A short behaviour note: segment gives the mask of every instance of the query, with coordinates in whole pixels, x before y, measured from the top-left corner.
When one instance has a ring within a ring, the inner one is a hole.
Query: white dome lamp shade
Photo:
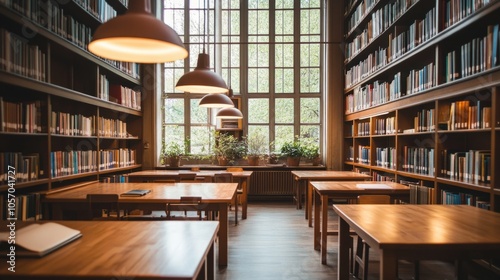
[[[241,111],[236,108],[232,107],[228,108],[224,108],[220,109],[216,115],[216,118],[221,119],[242,119],[243,117],[243,113],[242,115]]]
[[[227,108],[234,107],[234,103],[233,102],[227,95],[219,93],[211,93],[213,94],[208,94],[204,96],[200,99],[199,105],[200,107],[213,108]]]

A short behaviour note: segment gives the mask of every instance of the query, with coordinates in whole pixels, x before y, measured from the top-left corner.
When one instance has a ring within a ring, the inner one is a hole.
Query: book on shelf
[[[49,223],[37,224],[32,224],[19,229],[15,229],[16,233],[15,244],[16,249],[15,252],[16,256],[35,256],[42,257],[64,246],[81,237],[82,235],[80,231],[54,222],[47,222]],[[12,250],[9,241],[10,231],[2,231],[0,234],[0,240],[2,244],[2,251],[7,248],[7,253]],[[17,246],[18,246],[25,250],[18,250]]]

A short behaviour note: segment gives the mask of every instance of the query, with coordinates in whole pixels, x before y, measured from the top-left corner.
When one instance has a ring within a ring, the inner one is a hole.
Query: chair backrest
[[[120,212],[118,200],[119,200],[119,194],[87,194],[86,198],[88,203],[89,209],[89,213],[90,219],[98,218],[102,218],[104,209],[106,211],[107,217],[110,217],[110,213],[113,211],[116,211],[116,219],[120,219]]]
[[[242,172],[243,170],[243,168],[241,167],[227,167],[226,170],[228,172]]]
[[[232,173],[226,172],[223,172],[219,173],[215,173],[213,178],[213,182],[220,183],[229,183],[233,182],[233,177]]]
[[[360,204],[391,204],[391,199],[389,195],[361,195],[357,197],[357,203]]]
[[[173,212],[171,211],[185,211],[183,212],[191,211],[195,211],[198,213],[197,218],[199,220],[203,219],[202,218],[201,208],[203,208],[202,201],[202,197],[196,196],[181,196],[179,202],[177,203],[167,203],[166,205],[166,209],[167,219],[172,219],[173,217],[171,213]],[[179,218],[182,219],[187,219],[187,217],[182,217],[184,218]]]
[[[178,178],[179,178],[179,182],[191,182],[195,181],[196,173],[192,172],[188,172],[190,173],[179,173]]]
[[[152,182],[157,183],[176,183],[176,180],[174,179],[157,179],[159,180],[155,180]]]

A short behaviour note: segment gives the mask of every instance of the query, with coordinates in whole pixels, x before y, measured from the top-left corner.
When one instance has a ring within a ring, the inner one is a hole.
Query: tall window
[[[210,57],[212,69],[221,74],[226,82],[233,90],[235,96],[241,97],[244,117],[243,135],[262,134],[273,144],[274,151],[278,151],[284,142],[293,140],[295,136],[312,139],[320,145],[322,116],[323,89],[321,81],[323,65],[322,47],[321,43],[323,36],[321,27],[323,0],[251,0],[245,1],[223,0],[217,1],[209,0],[210,48],[206,50]],[[191,141],[191,153],[210,152],[209,141],[215,127],[213,117],[216,112],[196,107],[199,96],[178,92],[174,89],[176,81],[186,72],[192,70],[195,66],[200,47],[208,31],[203,32],[204,8],[205,0],[193,0],[189,1],[164,1],[164,18],[166,23],[177,31],[190,51],[188,61],[179,61],[165,64],[165,88],[163,117],[164,137],[178,142],[188,136]]]

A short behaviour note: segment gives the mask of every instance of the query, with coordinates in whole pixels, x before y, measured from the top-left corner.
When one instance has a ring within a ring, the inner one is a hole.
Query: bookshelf
[[[45,192],[57,190],[83,181],[121,179],[121,175],[140,168],[142,160],[142,139],[143,129],[141,69],[139,64],[105,60],[88,52],[86,47],[94,30],[103,22],[126,11],[127,1],[110,0],[104,1],[73,0],[62,3],[51,1],[0,1],[0,143],[0,174],[1,218],[6,219],[6,194],[14,194],[16,199],[16,216],[20,219],[42,219],[40,198]],[[9,166],[16,171],[15,180],[8,176]]]
[[[500,101],[498,97],[500,86],[500,21],[496,15],[500,12],[500,1],[486,0],[466,1],[448,0],[427,1],[417,0],[351,0],[345,1],[344,24],[345,51],[344,126],[344,169],[362,172],[372,175],[376,180],[391,180],[413,184],[421,196],[414,200],[425,203],[454,204],[469,204],[494,211],[500,212],[500,179],[495,176],[499,171]]]

